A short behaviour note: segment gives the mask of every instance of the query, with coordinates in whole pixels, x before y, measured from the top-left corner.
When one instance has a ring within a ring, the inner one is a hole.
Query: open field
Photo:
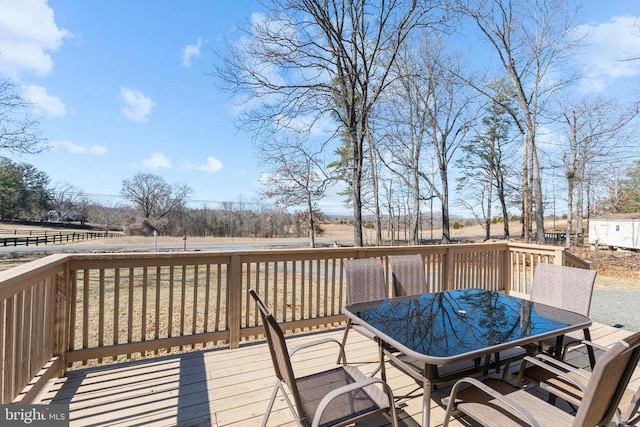
[[[640,289],[640,252],[622,250],[614,251],[603,249],[594,252],[588,245],[581,248],[572,248],[572,252],[584,259],[592,262],[592,267],[598,271],[596,287],[606,289],[618,288],[627,289]],[[325,233],[317,237],[317,241],[348,246],[353,243],[353,230],[351,225],[345,224],[330,223],[323,225]],[[152,245],[154,241],[153,237],[137,236],[124,236],[124,237],[78,242],[74,243],[77,247],[125,243],[148,245]],[[454,239],[466,241],[480,242],[484,241],[484,230],[481,225],[476,225],[450,230]],[[0,271],[8,269],[42,256],[42,255],[19,256],[19,250],[10,256],[0,256]],[[246,242],[264,242],[264,239],[250,238],[196,237],[188,237],[188,243],[205,242],[223,243]],[[300,247],[307,247],[309,239],[305,237],[300,238],[281,238],[267,239],[275,244],[283,241],[300,243]],[[0,231],[15,230],[22,230],[26,233],[35,227],[0,223]],[[158,243],[166,243],[183,244],[183,237],[159,236]],[[375,241],[375,230],[365,229],[364,234],[365,242],[372,245]],[[53,227],[42,227],[39,231],[64,231],[64,229]],[[423,230],[423,239],[430,239],[432,230]],[[433,236],[438,239],[442,231],[433,229]],[[500,230],[499,225],[495,225],[493,231]],[[389,239],[387,235],[383,234],[383,239]]]

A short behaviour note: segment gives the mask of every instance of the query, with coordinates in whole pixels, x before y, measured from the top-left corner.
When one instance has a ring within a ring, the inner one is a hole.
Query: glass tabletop
[[[345,307],[345,312],[364,326],[368,326],[377,335],[392,345],[423,355],[438,358],[452,358],[465,354],[483,351],[491,347],[504,347],[540,339],[589,326],[591,321],[585,316],[500,293],[477,289],[466,289],[424,294],[419,296],[393,298],[372,302],[353,304]]]

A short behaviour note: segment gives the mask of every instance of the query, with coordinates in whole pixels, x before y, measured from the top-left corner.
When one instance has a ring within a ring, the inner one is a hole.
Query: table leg
[[[555,348],[553,352],[553,357],[556,359],[561,360],[562,356],[562,350],[564,339],[564,335],[560,335],[556,337],[556,341]]]
[[[423,375],[423,398],[422,421],[422,427],[430,427],[430,410],[432,391],[432,387],[433,387],[431,379],[434,378],[434,371],[438,368],[432,365],[425,364]]]
[[[381,379],[386,382],[386,372],[385,363],[384,348],[384,344],[382,340],[376,337],[376,341],[378,342],[379,350],[380,365],[378,369],[380,370],[381,375]]]
[[[432,386],[431,381],[425,378],[423,382],[423,397],[422,420],[422,427],[430,427],[430,405],[432,390]]]
[[[594,367],[596,362],[594,350],[593,346],[589,345],[586,345],[589,360],[592,371]],[[587,341],[591,341],[590,331],[588,327],[583,330],[585,340]]]

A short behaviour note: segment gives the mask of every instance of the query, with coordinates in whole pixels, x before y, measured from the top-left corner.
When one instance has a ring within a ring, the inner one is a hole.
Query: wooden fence
[[[0,231],[0,246],[6,247],[9,246],[34,246],[52,244],[57,244],[77,242],[104,238],[119,237],[124,235],[120,232],[102,232],[98,231],[82,232],[41,231],[37,232],[28,231],[19,233],[22,234],[18,236],[17,230],[13,230],[13,236],[3,237],[12,232]]]
[[[221,252],[135,253],[53,255],[0,273],[0,392],[3,403],[14,401],[29,402],[45,381],[73,366],[128,359],[218,345],[234,347],[262,333],[257,310],[246,291],[254,287],[289,333],[338,326],[345,320],[342,310],[345,300],[345,282],[341,261],[349,258],[380,257],[390,275],[386,255],[418,252],[423,256],[430,291],[477,287],[500,291],[526,293],[536,264],[542,262],[588,267],[583,261],[556,247],[504,243],[403,247],[294,249]]]

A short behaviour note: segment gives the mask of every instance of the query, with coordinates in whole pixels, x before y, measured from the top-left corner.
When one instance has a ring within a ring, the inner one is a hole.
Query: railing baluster
[[[181,269],[180,281],[181,285],[180,290],[181,294],[180,299],[181,304],[180,305],[180,323],[179,336],[183,336],[185,331],[186,292],[186,265],[183,265]],[[184,348],[184,346],[179,346],[181,352]]]
[[[173,322],[173,317],[174,295],[174,267],[172,264],[169,268],[169,285],[168,318],[168,323],[167,327],[168,333],[168,337],[173,337],[173,331],[174,327]],[[171,348],[167,346],[166,351],[169,352]]]
[[[105,308],[105,271],[102,267],[99,271],[99,290],[98,313],[98,346],[101,347],[104,345],[105,321],[105,316],[106,312]],[[98,363],[102,363],[102,358],[98,358]]]
[[[161,302],[162,290],[161,286],[162,282],[162,269],[161,265],[156,267],[155,284],[155,298],[154,325],[154,339],[160,339],[160,333],[161,321],[160,317],[161,309]],[[160,352],[157,348],[154,352],[155,356]]]
[[[129,267],[128,284],[128,298],[127,305],[128,303],[127,314],[127,343],[133,343],[133,323],[134,301],[134,267]],[[131,353],[129,353],[125,356],[129,359],[131,358]]]
[[[148,279],[148,268],[146,265],[143,269],[142,287],[141,308],[141,314],[140,337],[140,341],[147,341],[147,317]]]
[[[193,279],[192,284],[193,288],[192,299],[193,300],[192,305],[192,321],[191,334],[196,334],[197,330],[197,321],[199,301],[198,298],[198,265],[193,265]],[[195,348],[195,344],[191,344],[191,349]]]

